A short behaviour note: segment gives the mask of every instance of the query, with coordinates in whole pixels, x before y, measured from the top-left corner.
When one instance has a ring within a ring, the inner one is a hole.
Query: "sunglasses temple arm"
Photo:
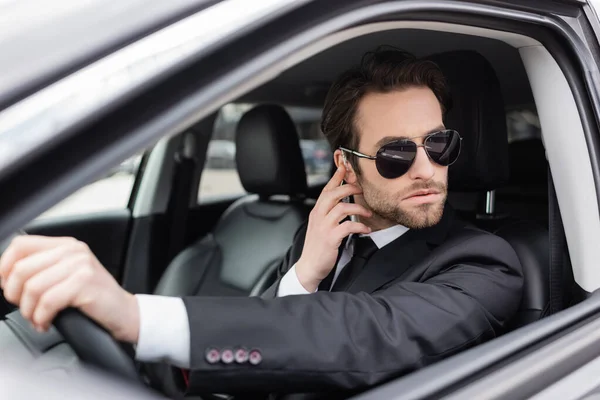
[[[359,152],[355,151],[342,147],[338,148],[342,151],[350,153],[361,158],[364,158],[374,160],[376,159],[376,157],[367,155]]]

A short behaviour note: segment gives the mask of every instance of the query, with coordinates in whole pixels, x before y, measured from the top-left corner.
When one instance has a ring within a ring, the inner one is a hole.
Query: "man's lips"
[[[433,189],[426,189],[424,190],[420,190],[412,193],[404,198],[404,200],[415,198],[430,196],[437,195],[441,193],[437,190]]]

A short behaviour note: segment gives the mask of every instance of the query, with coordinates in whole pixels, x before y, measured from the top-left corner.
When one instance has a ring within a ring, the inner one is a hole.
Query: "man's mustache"
[[[443,194],[447,194],[447,183],[434,181],[430,181],[428,182],[417,182],[413,184],[407,188],[403,191],[403,196],[420,190],[436,190]]]

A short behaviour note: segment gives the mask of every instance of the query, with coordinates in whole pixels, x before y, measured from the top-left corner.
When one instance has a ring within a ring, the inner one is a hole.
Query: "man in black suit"
[[[437,65],[394,50],[379,50],[365,55],[360,66],[342,75],[331,88],[323,113],[322,129],[332,145],[337,171],[318,199],[306,225],[299,230],[278,271],[278,280],[259,298],[186,297],[168,299],[169,305],[154,296],[135,296],[123,291],[84,245],[70,238],[21,237],[13,242],[0,261],[0,275],[6,299],[20,306],[22,314],[39,329],[47,329],[57,311],[70,305],[78,308],[105,327],[117,339],[138,344],[138,359],[166,358],[176,365],[189,369],[189,392],[314,392],[362,389],[416,369],[497,336],[519,307],[523,279],[516,253],[503,239],[462,223],[447,204],[448,166],[458,159],[462,140],[458,132],[445,127],[443,117],[450,103],[445,80]],[[141,339],[161,324],[161,318],[148,316],[151,308],[165,310],[158,314],[183,321],[183,330],[175,330],[175,338]]]

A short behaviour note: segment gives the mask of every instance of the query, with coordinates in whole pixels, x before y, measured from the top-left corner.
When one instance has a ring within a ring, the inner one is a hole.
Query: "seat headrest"
[[[264,196],[279,195],[300,195],[306,192],[307,180],[303,158],[295,125],[283,107],[276,105],[260,105],[253,108],[244,114],[237,125],[236,138],[236,163],[241,182],[246,191]]]
[[[505,106],[498,79],[490,63],[479,53],[472,51],[452,51],[426,57],[439,66],[446,77],[452,96],[452,105],[446,117],[445,124],[447,128],[457,130],[463,138],[460,157],[449,169],[449,191],[483,191],[495,189],[505,184],[509,176],[509,164]]]

